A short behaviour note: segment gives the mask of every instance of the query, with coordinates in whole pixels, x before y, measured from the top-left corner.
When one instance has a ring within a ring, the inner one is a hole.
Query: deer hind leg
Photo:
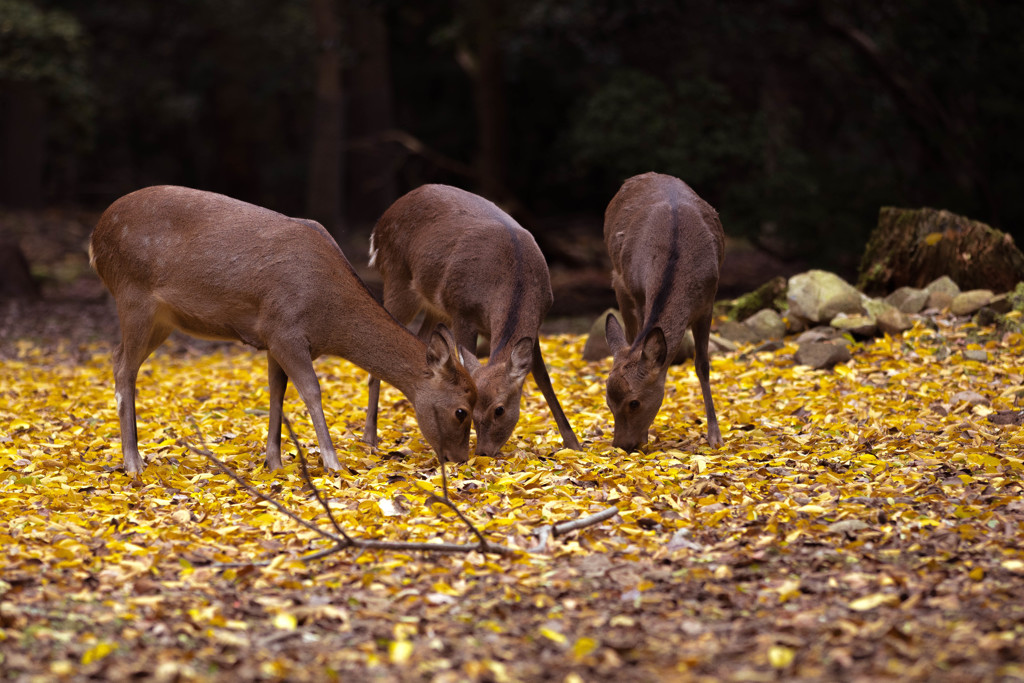
[[[283,401],[289,377],[273,355],[267,352],[268,368],[269,404],[269,423],[265,463],[266,467],[271,470],[282,468],[281,451],[281,436]]]
[[[400,288],[385,280],[383,300],[384,307],[403,325],[408,325],[420,310],[421,304],[418,296],[406,285]],[[366,415],[362,440],[373,448],[377,447],[378,441],[377,428],[378,418],[380,387],[381,383],[379,379],[371,375],[368,384],[368,397]],[[423,332],[421,328],[419,336],[423,339]]]
[[[711,313],[705,313],[692,324],[695,346],[695,369],[701,388],[707,419],[708,435],[708,442],[712,447],[717,448],[721,447],[723,443],[716,415],[710,384],[710,368],[708,348],[711,324]]]
[[[564,447],[574,450],[582,450],[575,434],[560,405],[554,390],[544,361],[541,352],[539,340],[534,340],[532,372],[535,382],[543,395],[552,413],[562,439]]]
[[[138,449],[138,437],[136,419],[136,387],[138,371],[144,361],[167,337],[173,328],[157,321],[155,304],[143,297],[126,298],[121,301],[131,301],[131,305],[118,307],[121,330],[121,341],[113,353],[116,407],[119,420],[124,470],[128,473],[137,473],[142,471],[144,464]]]

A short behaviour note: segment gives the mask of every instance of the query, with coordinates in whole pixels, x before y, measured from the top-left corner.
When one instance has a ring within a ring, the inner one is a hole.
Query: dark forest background
[[[340,237],[365,231],[395,197],[427,181],[456,184],[500,202],[543,240],[543,235],[585,224],[598,233],[604,208],[624,177],[653,169],[679,176],[719,209],[728,233],[819,265],[856,262],[882,205],[945,207],[1024,237],[1024,3],[977,0],[884,0],[868,2],[709,0],[444,0],[425,2],[378,0],[0,0],[0,205],[9,208],[68,206],[101,208],[118,196],[145,185],[168,182],[218,191],[291,214],[315,217]]]

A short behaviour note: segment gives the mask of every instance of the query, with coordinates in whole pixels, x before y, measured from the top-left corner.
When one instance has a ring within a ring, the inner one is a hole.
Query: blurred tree
[[[71,14],[55,10],[47,11],[26,0],[0,0],[0,141],[0,203],[17,207],[38,207],[44,201],[44,183],[49,185],[51,194],[67,194],[75,189],[76,157],[89,147],[94,119],[93,92],[85,61],[88,42],[78,21]]]
[[[342,151],[343,111],[341,85],[341,32],[335,0],[311,0],[315,43],[317,47],[315,99],[313,109],[310,164],[307,185],[307,211],[309,216],[320,222],[338,239],[342,233]]]
[[[344,80],[349,94],[346,120],[347,156],[346,198],[347,216],[351,223],[364,226],[373,223],[398,196],[396,178],[403,156],[400,147],[389,138],[395,125],[389,30],[384,3],[377,0],[349,0],[346,4],[347,41],[351,55],[346,65]]]

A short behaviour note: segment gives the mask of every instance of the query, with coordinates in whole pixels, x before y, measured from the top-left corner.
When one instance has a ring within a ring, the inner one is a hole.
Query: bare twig
[[[324,510],[338,535],[345,539],[349,544],[353,544],[353,539],[344,531],[336,520],[329,505],[322,495],[320,490],[313,482],[309,473],[307,461],[297,437],[287,416],[283,416],[283,421],[289,435],[299,454],[301,473],[304,481],[312,490],[316,499]]]
[[[205,447],[196,447],[189,444],[191,449],[205,456],[222,470],[226,474],[251,494],[272,505],[280,512],[292,520],[326,538],[332,540],[336,543],[343,544],[347,542],[345,538],[327,532],[318,526],[307,521],[290,511],[273,498],[264,494],[247,482]],[[206,443],[196,422],[192,420],[193,426],[201,443]]]
[[[361,148],[374,148],[383,143],[392,142],[399,144],[412,154],[419,156],[441,169],[469,178],[477,177],[477,171],[473,166],[447,156],[429,146],[421,140],[403,130],[395,129],[381,131],[377,136],[354,139],[348,142],[348,147],[356,149]]]
[[[540,552],[546,546],[549,536],[558,536],[599,523],[617,515],[619,511],[617,507],[613,506],[591,515],[552,525],[546,525],[534,530],[534,535],[539,537],[536,545],[530,549],[530,552]]]
[[[619,511],[617,507],[613,506],[592,515],[556,524],[552,526],[552,534],[556,536],[599,523],[617,515]]]
[[[324,509],[338,533],[334,534],[300,517],[286,508],[273,498],[264,494],[247,482],[231,468],[215,456],[209,449],[188,444],[189,448],[210,460],[222,471],[252,495],[271,504],[284,515],[304,527],[333,542],[335,546],[301,557],[307,563],[350,548],[378,550],[459,553],[478,551],[483,553],[514,554],[522,550],[489,542],[481,533],[448,499],[433,494],[427,499],[448,505],[478,538],[478,544],[462,544],[392,541],[356,538],[347,534],[336,521],[326,501],[310,477],[304,453],[286,417],[284,422],[298,451],[304,481],[312,489],[317,500]],[[194,419],[192,423],[201,444],[206,441]],[[212,565],[218,568],[227,568],[238,563],[227,563],[222,565]],[[251,562],[252,566],[264,566],[269,563]],[[444,479],[444,489],[447,497],[447,485]]]

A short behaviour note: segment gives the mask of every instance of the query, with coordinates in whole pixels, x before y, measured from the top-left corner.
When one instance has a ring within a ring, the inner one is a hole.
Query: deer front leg
[[[297,348],[277,349],[272,348],[271,351],[295,386],[306,407],[315,428],[323,465],[327,470],[339,470],[340,466],[325,419],[322,407],[320,386],[308,352],[300,352]]]
[[[714,448],[718,448],[724,445],[717,419],[711,390],[709,374],[710,368],[708,347],[711,324],[711,314],[706,314],[697,319],[692,326],[695,345],[695,369],[701,388],[707,419],[708,432],[707,436],[709,444]]]

